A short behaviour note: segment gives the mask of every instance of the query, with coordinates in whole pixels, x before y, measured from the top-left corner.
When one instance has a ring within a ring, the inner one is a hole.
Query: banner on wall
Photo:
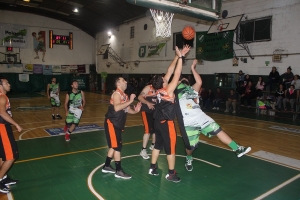
[[[69,74],[70,72],[70,67],[67,65],[62,65],[61,68],[61,73],[64,74]]]
[[[38,64],[34,64],[33,67],[33,73],[36,74],[43,74],[43,65]]]
[[[43,65],[43,75],[52,75],[52,66],[50,65]]]
[[[157,42],[153,43],[140,43],[139,46],[138,56],[141,58],[147,58],[152,57],[150,58],[161,57],[166,57],[167,54],[166,53],[167,48],[166,47],[167,43],[165,42]]]
[[[29,74],[19,74],[19,81],[22,82],[29,82]]]
[[[86,72],[86,66],[84,65],[77,65],[77,73],[81,74],[85,74]]]
[[[223,32],[216,34],[207,34],[207,32],[197,32],[196,35],[196,59],[201,60],[214,61],[218,61],[228,59],[232,59],[233,57],[233,39],[234,33],[233,31],[229,31],[227,32]]]
[[[60,75],[62,73],[62,69],[60,65],[53,65],[52,67],[52,71],[53,75]]]
[[[86,77],[73,77],[72,80],[77,80],[78,84],[78,88],[79,90],[83,90],[86,89]]]
[[[28,37],[27,34],[28,27],[26,26],[14,24],[6,24],[0,23],[0,42],[1,40],[0,46],[8,46],[18,48],[27,48]]]
[[[23,73],[27,73],[32,74],[33,72],[33,64],[25,64],[23,68]]]
[[[71,75],[72,74],[77,74],[78,73],[77,70],[78,69],[77,65],[70,65],[69,67]]]
[[[9,70],[9,68],[15,68],[13,67],[18,68],[23,68],[23,64],[6,64],[6,66]]]

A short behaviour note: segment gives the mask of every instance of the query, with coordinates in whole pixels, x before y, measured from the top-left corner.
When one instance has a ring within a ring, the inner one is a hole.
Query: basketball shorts
[[[163,150],[164,148],[166,155],[175,154],[176,141],[177,137],[175,129],[174,121],[170,120],[164,120],[162,121],[154,120],[154,124],[156,137],[156,140],[154,148],[159,150]]]
[[[144,126],[145,132],[145,134],[150,134],[148,133],[152,134],[155,133],[154,128],[154,120],[153,115],[152,113],[148,113],[144,111],[141,112],[141,113]]]
[[[105,131],[108,147],[114,149],[116,151],[117,151],[121,152],[122,148],[122,130],[115,127],[113,123],[108,119],[105,119],[104,124]]]
[[[59,107],[60,105],[60,100],[58,95],[54,94],[50,94],[50,102],[52,107]]]
[[[14,138],[12,129],[11,125],[7,124],[0,124],[0,134],[1,138],[0,147],[0,157],[1,157],[3,161],[16,159],[20,156],[19,155],[17,144]]]
[[[73,124],[78,125],[80,121],[82,114],[82,110],[78,108],[76,108],[70,107],[69,110],[68,116],[66,118],[66,125],[71,125]]]

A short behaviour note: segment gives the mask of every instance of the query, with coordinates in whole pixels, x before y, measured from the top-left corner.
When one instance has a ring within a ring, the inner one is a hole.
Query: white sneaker
[[[215,107],[211,108],[214,110],[217,108]]]
[[[155,149],[154,148],[154,145],[151,144],[149,148],[151,150]]]
[[[227,113],[230,111],[228,110],[223,111],[226,113]]]
[[[235,110],[231,113],[235,114],[237,112]]]
[[[141,150],[140,154],[143,158],[144,159],[149,159],[150,158],[147,153],[146,149],[142,149],[144,150]]]

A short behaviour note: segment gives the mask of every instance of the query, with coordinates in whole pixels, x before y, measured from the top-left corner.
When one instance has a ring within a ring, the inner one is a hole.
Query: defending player
[[[198,60],[194,60],[191,66],[191,70],[196,82],[193,86],[189,86],[189,83],[187,79],[183,78],[180,83],[177,87],[176,96],[177,101],[176,112],[180,130],[185,143],[187,156],[186,157],[186,162],[185,166],[188,171],[192,171],[193,168],[192,163],[193,160],[192,155],[193,151],[197,148],[199,141],[200,132],[201,133],[208,137],[217,136],[223,143],[227,145],[236,153],[237,157],[240,157],[247,153],[251,150],[251,147],[240,146],[227,135],[215,121],[204,113],[201,109],[199,105],[199,99],[198,92],[202,85],[202,80],[200,76],[195,69]]]
[[[71,85],[72,89],[71,91],[66,94],[65,102],[64,107],[65,107],[66,119],[66,125],[65,130],[68,126],[69,127],[65,134],[65,139],[67,142],[70,141],[70,136],[71,134],[78,125],[80,120],[86,103],[85,98],[84,92],[83,91],[78,89],[78,84],[77,80],[73,80]]]
[[[122,134],[121,134],[124,129],[127,115],[127,113],[131,114],[135,114],[139,112],[141,108],[141,104],[140,102],[133,108],[130,107],[130,105],[134,100],[136,94],[131,94],[129,99],[127,95],[123,92],[127,89],[127,82],[121,76],[115,80],[115,84],[116,90],[112,95],[110,100],[110,104],[108,108],[108,112],[106,113],[105,118],[104,124],[107,141],[109,149],[104,166],[103,165],[102,172],[105,173],[114,173],[116,178],[126,179],[130,179],[132,176],[124,172],[121,166],[121,161],[122,139]],[[115,169],[110,165],[112,158],[114,158],[116,169]]]
[[[59,94],[60,90],[59,83],[56,83],[56,78],[54,77],[52,77],[51,82],[51,84],[48,84],[47,87],[47,91],[48,99],[50,99],[51,107],[52,105],[52,118],[53,120],[58,119],[62,119],[62,118],[59,114],[60,101]],[[56,112],[56,117],[55,115]]]

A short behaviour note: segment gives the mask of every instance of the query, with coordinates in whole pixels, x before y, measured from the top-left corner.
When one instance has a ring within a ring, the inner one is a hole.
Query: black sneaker
[[[5,194],[10,192],[9,187],[8,189],[2,181],[0,183],[0,193],[5,193]]]
[[[55,120],[55,115],[52,115],[52,119]]]
[[[130,179],[133,177],[131,175],[127,174],[122,170],[120,170],[121,171],[117,171],[115,174],[116,179],[117,178],[126,179]]]
[[[109,166],[105,166],[102,168],[102,172],[105,173],[111,173],[115,174],[115,170],[116,171],[110,164]]]
[[[251,147],[249,147],[239,146],[237,150],[233,152],[237,153],[236,154],[238,158],[239,158],[245,154],[251,151]]]
[[[168,174],[164,177],[169,181],[171,181],[177,183],[181,181],[182,180],[178,177],[177,176],[175,171],[174,174]]]
[[[58,113],[56,116],[56,119],[62,119],[62,118]]]
[[[19,180],[14,180],[9,177],[10,176],[5,175],[2,180],[2,183],[6,186],[12,185],[16,184]]]
[[[192,163],[193,159],[187,159],[186,157],[186,162],[185,166],[187,170],[188,171],[192,171],[193,169]]]
[[[159,174],[157,171],[157,167],[155,168],[150,168],[148,174],[156,176],[160,175]]]

